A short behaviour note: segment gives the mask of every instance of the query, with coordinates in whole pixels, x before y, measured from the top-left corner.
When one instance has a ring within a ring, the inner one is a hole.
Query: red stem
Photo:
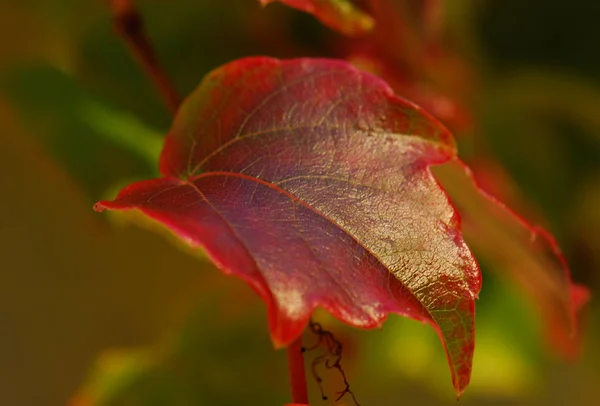
[[[145,32],[142,20],[132,0],[110,0],[110,4],[112,9],[116,31],[122,36],[135,58],[143,68],[150,79],[160,94],[167,108],[173,113],[177,112],[181,99],[175,87],[160,64],[152,46]]]
[[[302,336],[300,336],[287,347],[287,356],[289,373],[292,402],[296,404],[303,404],[308,405],[308,395],[305,371],[304,355],[302,349]]]

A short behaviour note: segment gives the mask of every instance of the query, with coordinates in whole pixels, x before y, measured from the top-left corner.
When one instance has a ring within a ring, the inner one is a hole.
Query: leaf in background
[[[571,357],[578,353],[580,344],[580,324],[578,319],[581,308],[589,300],[589,292],[583,287],[572,283],[569,268],[554,238],[545,230],[530,225],[497,200],[478,187],[469,169],[461,162],[456,160],[435,168],[434,172],[462,214],[464,235],[471,247],[500,269],[504,271],[525,290],[544,315],[548,332],[547,337],[562,354]]]
[[[152,129],[148,127],[131,115],[126,113],[111,109],[99,103],[90,100],[79,105],[78,118],[105,139],[138,156],[149,162],[156,162],[159,156],[162,142],[162,137]]]
[[[10,71],[5,74],[0,74],[0,92],[4,92],[15,107],[27,127],[38,140],[69,172],[85,189],[87,193],[93,196],[99,196],[118,179],[129,176],[146,177],[156,175],[155,163],[162,145],[163,136],[130,113],[119,109],[96,98],[70,76],[45,64],[33,64],[25,68]],[[110,165],[106,165],[105,156],[110,156]]]
[[[341,61],[300,59],[282,62],[271,58],[248,58],[234,62],[212,72],[183,104],[170,131],[159,163],[163,178],[136,183],[124,189],[114,201],[97,203],[96,209],[137,209],[162,223],[191,244],[204,247],[211,258],[224,272],[235,274],[250,284],[267,303],[271,337],[277,346],[287,345],[302,333],[314,308],[320,306],[350,325],[365,328],[379,327],[390,312],[430,323],[438,333],[445,347],[455,389],[460,394],[469,382],[474,344],[474,302],[481,285],[479,268],[461,236],[459,217],[427,167],[454,159],[456,152],[452,137],[436,120],[414,105],[395,96],[384,82]]]
[[[438,89],[440,83],[430,83],[422,77],[425,69],[414,72],[396,61],[391,63],[380,56],[359,52],[346,59],[360,69],[367,71],[380,77],[388,83],[392,89],[427,110],[451,129],[454,133],[467,131],[473,127],[473,118],[464,101],[460,101],[462,97],[450,97],[447,92],[443,92]],[[458,77],[457,72],[462,70],[456,66],[452,66],[452,62],[447,60],[442,61],[439,55],[435,62],[447,74],[443,81]]]
[[[355,37],[364,35],[373,29],[374,25],[374,20],[367,14],[354,5],[351,0],[259,0],[262,5],[266,5],[275,1],[278,1],[292,7],[307,13],[312,14],[324,24],[333,29],[349,37]]]

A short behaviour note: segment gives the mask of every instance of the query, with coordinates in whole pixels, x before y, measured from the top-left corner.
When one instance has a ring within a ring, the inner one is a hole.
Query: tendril
[[[312,361],[311,368],[312,374],[320,389],[322,399],[327,400],[323,386],[323,380],[317,370],[320,365],[324,365],[328,369],[336,369],[342,377],[345,386],[343,390],[336,392],[337,396],[335,400],[338,401],[348,394],[352,397],[353,401],[356,406],[360,406],[354,394],[351,390],[345,372],[341,366],[342,352],[343,348],[342,343],[338,341],[330,331],[324,330],[320,323],[310,320],[309,325],[310,331],[317,336],[317,341],[313,346],[301,348],[303,352],[312,351],[320,347],[325,347],[326,351],[318,356]]]

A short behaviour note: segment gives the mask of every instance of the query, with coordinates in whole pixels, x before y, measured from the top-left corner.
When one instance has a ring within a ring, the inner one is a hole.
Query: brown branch
[[[113,16],[115,30],[122,37],[135,58],[145,71],[160,94],[166,106],[172,113],[176,112],[180,104],[180,98],[178,92],[160,64],[152,46],[146,34],[143,26],[143,22],[132,0],[109,0]]]

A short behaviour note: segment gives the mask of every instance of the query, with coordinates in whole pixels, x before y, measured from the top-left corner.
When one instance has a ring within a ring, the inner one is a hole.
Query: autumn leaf
[[[301,59],[286,61],[258,57],[235,61],[211,72],[181,107],[167,138],[159,165],[163,178],[135,183],[121,191],[116,200],[97,203],[95,209],[137,209],[161,223],[194,246],[200,246],[225,273],[237,275],[251,285],[266,302],[272,339],[277,346],[287,345],[302,333],[313,310],[320,306],[345,323],[362,328],[378,328],[391,312],[432,324],[445,346],[455,390],[460,394],[469,382],[474,344],[474,301],[480,289],[481,277],[477,263],[461,237],[459,216],[430,172],[428,166],[454,159],[456,152],[452,136],[435,119],[415,105],[394,95],[384,82],[341,61]]]
[[[351,0],[259,0],[261,4],[265,5],[277,1],[307,13],[312,14],[324,24],[333,29],[347,36],[352,37],[362,36],[372,30],[374,23],[373,19],[354,5]]]

